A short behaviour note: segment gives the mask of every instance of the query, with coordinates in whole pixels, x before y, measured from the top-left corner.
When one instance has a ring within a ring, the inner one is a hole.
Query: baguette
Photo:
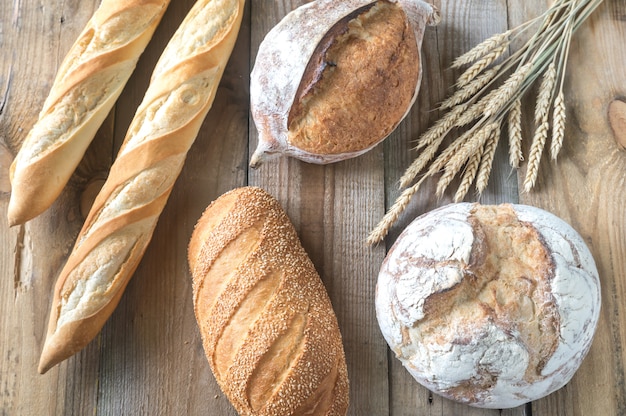
[[[140,56],[150,40],[168,5],[170,0],[103,0],[101,4],[67,54],[57,73],[54,83],[35,124],[28,134],[10,168],[11,193],[7,216],[10,225],[22,224],[45,211],[59,195],[82,158],[87,148],[117,99],[133,71]]]
[[[244,0],[198,0],[169,42],[155,68],[144,98],[137,111],[105,184],[96,198],[73,249],[55,285],[47,335],[40,360],[39,369],[41,373],[80,350],[98,333],[119,301],[123,291],[141,259],[187,154],[212,103],[220,80],[236,40],[243,14]]]
[[[194,309],[202,337],[204,350],[217,382],[238,412],[244,415],[346,415],[349,389],[346,364],[339,327],[325,288],[311,261],[301,245],[294,227],[275,199],[259,188],[243,187],[226,193],[210,205],[197,223],[189,244],[189,264],[193,281]]]

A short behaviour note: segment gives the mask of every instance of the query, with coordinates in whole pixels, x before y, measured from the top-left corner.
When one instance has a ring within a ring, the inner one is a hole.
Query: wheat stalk
[[[508,46],[510,41],[509,36],[514,31],[510,30],[505,32],[491,36],[474,47],[469,51],[455,59],[451,66],[453,68],[458,68],[464,65],[472,63],[482,58],[487,54],[498,48],[499,48],[505,44]]]
[[[540,162],[548,135],[550,126],[549,121],[549,112],[557,76],[556,64],[551,61],[543,77],[539,90],[535,112],[535,118],[536,128],[530,151],[526,176],[524,183],[524,190],[529,193],[536,183]]]
[[[492,125],[488,125],[475,132],[472,130],[467,131],[458,140],[459,143],[465,143],[460,147],[459,151],[454,153],[445,164],[443,174],[438,181],[436,193],[438,197],[442,197],[445,190],[467,161],[484,146],[484,143],[491,133]]]
[[[509,150],[509,161],[512,168],[519,168],[519,163],[523,160],[522,145],[522,129],[521,125],[522,107],[521,99],[519,98],[514,101],[508,115]]]
[[[463,105],[459,105],[447,113],[442,117],[418,139],[417,144],[414,148],[414,150],[418,150],[429,145],[441,137],[444,136],[454,127],[457,120],[466,110],[468,106],[467,104]]]
[[[529,62],[522,66],[505,81],[503,85],[496,90],[497,92],[490,100],[486,102],[485,113],[488,116],[495,114],[504,108],[507,103],[509,103],[519,90],[522,84],[526,79],[533,67],[533,62]]]
[[[476,182],[476,189],[479,196],[483,193],[487,186],[489,178],[492,168],[498,141],[500,128],[498,127],[493,130],[485,144],[485,148],[480,163],[478,170]]]
[[[553,160],[556,160],[562,146],[565,132],[566,111],[563,91],[560,91],[555,100],[553,115],[553,133],[551,143],[551,156]]]
[[[498,46],[481,58],[475,63],[467,69],[464,73],[460,75],[456,83],[457,87],[460,88],[464,87],[477,77],[482,71],[490,65],[506,51],[508,47],[508,42],[499,46]]]
[[[445,109],[452,108],[463,103],[473,96],[495,79],[500,72],[501,65],[497,65],[473,80],[462,88],[458,90],[450,97],[442,102],[440,106],[441,109]]]
[[[473,182],[476,177],[482,156],[484,146],[478,152],[474,153],[464,169],[460,184],[454,197],[454,202],[458,202],[462,201],[467,194]]]
[[[403,176],[401,177],[399,187],[402,189],[409,185],[414,179],[428,164],[435,156],[441,144],[445,138],[445,136],[440,136],[433,142],[428,145],[414,161],[405,172]]]
[[[505,118],[508,125],[509,145],[509,163],[517,169],[522,158],[522,98],[540,77],[541,81],[535,109],[535,129],[530,149],[523,189],[529,193],[536,183],[540,162],[550,130],[550,115],[552,115],[552,134],[550,151],[554,160],[563,143],[566,111],[563,93],[563,83],[571,36],[604,0],[556,0],[545,12],[517,27],[489,38],[453,61],[452,68],[470,66],[459,75],[455,84],[456,91],[440,104],[440,109],[447,110],[436,123],[419,138],[414,149],[421,152],[400,179],[400,187],[405,189],[367,239],[370,245],[383,239],[427,178],[441,174],[435,191],[440,198],[456,176],[462,171],[460,184],[454,197],[455,201],[462,201],[474,181],[479,195],[486,189],[500,135],[500,127]],[[514,40],[531,28],[535,31],[523,45],[496,64]],[[449,134],[458,134],[458,138],[442,149],[439,155],[440,148]],[[419,181],[411,186],[412,180],[421,175]]]
[[[414,195],[418,190],[426,177],[425,177],[412,186],[404,190],[394,203],[391,209],[386,213],[381,221],[368,236],[367,240],[367,244],[374,244],[382,241],[387,234],[392,225],[396,222],[402,213],[406,208]]]

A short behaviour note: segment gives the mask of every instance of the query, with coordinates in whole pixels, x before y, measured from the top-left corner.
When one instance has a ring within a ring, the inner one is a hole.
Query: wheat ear
[[[473,155],[468,162],[464,170],[461,182],[454,197],[454,202],[458,203],[462,201],[467,194],[476,176],[479,166],[484,149],[484,145],[480,150]]]
[[[538,174],[538,169],[548,135],[549,131],[549,109],[556,79],[556,67],[552,61],[544,75],[539,90],[535,112],[535,116],[536,128],[529,154],[528,166],[524,184],[524,189],[527,193],[534,187]]]
[[[367,238],[366,243],[370,245],[378,243],[384,239],[393,225],[398,219],[399,217],[406,208],[414,195],[419,189],[426,177],[423,177],[420,181],[408,188],[406,188],[396,200],[391,208],[384,216],[377,226],[372,230]]]
[[[478,93],[498,76],[502,65],[496,65],[470,82],[462,88],[457,90],[454,94],[441,103],[440,108],[443,109],[452,108],[457,105],[461,104]]]
[[[553,131],[551,143],[551,156],[553,160],[556,160],[559,153],[562,147],[565,133],[566,111],[563,92],[561,89],[555,100],[553,114]]]
[[[425,148],[424,148],[420,154],[411,164],[400,179],[399,184],[400,189],[407,187],[435,156],[446,135],[442,135],[437,138]]]
[[[521,99],[519,98],[513,102],[511,109],[508,115],[509,149],[509,159],[510,165],[514,168],[519,168],[520,161],[523,160],[522,145],[522,131],[521,124],[522,110]]]
[[[508,46],[508,42],[495,48],[488,53],[477,61],[461,74],[457,80],[456,84],[458,88],[462,88],[473,80],[486,68],[490,65],[497,59],[507,50]]]
[[[487,186],[491,172],[495,155],[495,153],[500,135],[500,126],[498,125],[491,133],[485,144],[484,150],[478,170],[476,182],[476,189],[479,196],[483,193]]]
[[[495,123],[491,123],[482,127],[475,131],[473,129],[466,132],[456,140],[464,143],[449,159],[446,163],[444,168],[444,172],[437,184],[436,194],[441,199],[445,190],[467,161],[483,147],[485,142],[489,137],[495,128]]]
[[[478,44],[469,51],[455,59],[451,66],[454,68],[458,68],[464,65],[474,62],[483,57],[488,53],[506,43],[508,46],[509,36],[513,30],[510,30],[505,32],[494,35]]]

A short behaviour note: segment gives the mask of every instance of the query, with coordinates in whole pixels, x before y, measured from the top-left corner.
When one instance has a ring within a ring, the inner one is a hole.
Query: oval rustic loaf
[[[379,275],[376,297],[376,310],[381,330],[392,350],[415,379],[428,388],[448,398],[475,406],[490,408],[510,408],[538,399],[564,386],[572,377],[590,348],[600,311],[600,283],[594,261],[582,238],[566,223],[552,214],[534,207],[507,204],[495,206],[463,203],[449,205],[421,216],[412,222],[398,238],[384,262]]]
[[[219,385],[238,412],[243,415],[346,415],[349,389],[346,363],[338,323],[324,285],[300,242],[294,227],[276,200],[261,188],[245,187],[230,191],[213,202],[199,219],[189,244],[189,264],[193,281],[194,308],[208,362]]]
[[[302,5],[288,14],[268,33],[259,47],[250,81],[250,99],[251,111],[259,136],[258,146],[251,158],[250,165],[256,167],[266,160],[278,155],[288,155],[311,163],[326,164],[357,156],[373,148],[391,133],[406,116],[415,101],[420,85],[422,72],[420,52],[426,24],[437,24],[439,18],[438,11],[431,5],[421,0],[317,0]]]

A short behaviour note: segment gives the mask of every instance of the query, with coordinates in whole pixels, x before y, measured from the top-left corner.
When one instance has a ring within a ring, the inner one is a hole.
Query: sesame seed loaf
[[[430,212],[414,220],[398,238],[381,267],[376,294],[376,311],[381,330],[392,350],[416,380],[433,391],[453,400],[484,408],[510,408],[538,399],[560,388],[570,380],[590,348],[600,311],[600,283],[594,261],[582,238],[565,222],[552,214],[534,207],[506,204],[495,206],[463,203],[449,205]]]
[[[276,200],[260,188],[244,187],[226,193],[211,204],[198,221],[189,245],[189,264],[193,281],[194,308],[208,362],[219,385],[238,412],[244,415],[346,415],[349,390],[346,363],[338,323],[322,281],[302,246],[292,224]]]

